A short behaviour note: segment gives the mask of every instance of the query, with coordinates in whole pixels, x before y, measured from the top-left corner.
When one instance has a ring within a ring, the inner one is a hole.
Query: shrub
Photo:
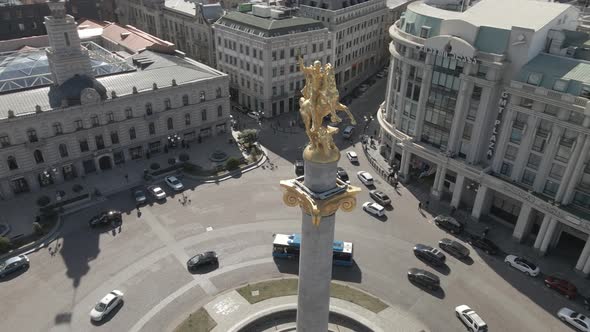
[[[238,169],[240,165],[240,163],[239,159],[232,157],[226,161],[226,168],[228,171],[232,171]]]
[[[5,237],[0,237],[0,253],[5,253],[9,251],[12,245],[10,239]]]
[[[150,167],[152,170],[156,170],[160,168],[160,165],[159,164],[154,162],[154,163],[151,164]]]
[[[50,202],[50,198],[49,197],[44,195],[45,196],[40,196],[37,200],[37,205],[41,207],[47,206]]]
[[[190,159],[189,155],[185,153],[181,153],[179,156],[179,160],[183,162],[185,162],[189,160]]]
[[[79,184],[75,184],[72,188],[72,190],[76,193],[78,193],[82,191],[83,190],[83,186]]]
[[[33,229],[33,233],[38,236],[42,236],[44,234],[44,230],[41,224],[37,222],[33,222],[32,227]]]
[[[238,134],[238,141],[242,144],[246,145],[247,144],[251,144],[257,141],[258,137],[258,131],[254,129],[248,129],[243,131]]]

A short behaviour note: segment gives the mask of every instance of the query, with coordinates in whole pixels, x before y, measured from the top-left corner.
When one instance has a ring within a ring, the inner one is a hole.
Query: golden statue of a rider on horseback
[[[338,161],[340,154],[333,141],[333,135],[338,132],[338,128],[323,125],[324,116],[330,115],[330,121],[334,123],[341,122],[342,119],[337,115],[336,111],[343,111],[347,113],[351,120],[352,125],[357,123],[347,107],[339,102],[339,93],[336,86],[333,68],[331,64],[321,65],[320,61],[314,61],[313,65],[306,67],[302,58],[298,58],[298,63],[306,79],[306,84],[302,90],[302,96],[299,101],[300,107],[300,112],[305,125],[305,129],[310,141],[304,152],[305,159],[312,161],[323,163]]]

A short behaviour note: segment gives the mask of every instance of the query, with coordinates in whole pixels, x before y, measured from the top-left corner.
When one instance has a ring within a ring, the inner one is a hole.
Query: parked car
[[[487,325],[478,314],[467,305],[460,305],[455,308],[456,315],[467,327],[470,332],[487,332],[488,330]]]
[[[440,248],[454,256],[461,259],[468,257],[469,257],[470,253],[469,249],[460,243],[456,241],[447,238],[443,238],[438,243]]]
[[[176,191],[180,191],[184,189],[184,187],[180,180],[174,176],[166,176],[165,179],[164,178],[166,184],[172,189]]]
[[[553,276],[549,276],[545,278],[544,283],[547,288],[553,289],[562,294],[567,298],[570,299],[574,299],[577,293],[577,289],[575,285],[568,281],[564,279]]]
[[[473,246],[482,249],[486,254],[493,255],[497,254],[499,252],[499,248],[491,241],[488,239],[478,236],[474,235],[470,235],[468,238],[468,243]]]
[[[424,286],[433,290],[440,288],[440,280],[437,276],[432,273],[422,269],[416,268],[410,268],[407,273],[408,279],[412,282]]]
[[[373,178],[370,173],[369,173],[365,171],[360,171],[356,173],[360,181],[367,186],[369,186],[373,185]]]
[[[136,190],[133,192],[133,196],[135,200],[136,204],[144,204],[147,200],[147,198],[143,190]]]
[[[342,135],[343,137],[347,139],[351,137],[353,135],[354,129],[356,127],[352,126],[348,126],[343,130]]]
[[[166,199],[166,194],[160,186],[154,185],[149,187],[148,186],[148,190],[156,199],[161,200]]]
[[[458,234],[462,232],[464,228],[464,225],[458,221],[456,219],[449,216],[443,215],[439,215],[433,219],[434,222],[437,226],[446,230],[453,234]]]
[[[302,160],[296,160],[294,164],[294,167],[296,176],[300,176],[304,175],[304,161]]]
[[[506,264],[532,277],[538,276],[540,272],[540,268],[534,263],[522,257],[519,257],[515,255],[507,255],[504,261]]]
[[[576,328],[577,330],[585,332],[590,332],[590,319],[587,317],[571,309],[564,307],[559,310],[557,314],[558,318],[564,322],[569,324]]]
[[[113,290],[103,297],[95,306],[90,312],[90,316],[93,321],[100,321],[112,311],[116,307],[121,303],[122,303],[124,294],[118,290]]]
[[[444,254],[438,249],[422,244],[416,244],[413,249],[414,254],[419,258],[431,264],[436,266],[440,266],[444,265],[446,258]]]
[[[337,178],[346,183],[350,183],[349,177],[347,173],[342,167],[338,167],[337,170]]]
[[[11,257],[1,262],[0,263],[0,279],[11,273],[15,272],[19,270],[28,268],[30,264],[29,260],[27,256],[23,254],[17,256]]]
[[[218,256],[215,251],[206,251],[208,252],[200,253],[194,256],[187,261],[187,268],[189,271],[193,271],[202,266],[205,265],[211,264],[218,265]]]
[[[377,190],[370,190],[369,195],[370,197],[378,203],[383,206],[387,206],[391,204],[391,200],[388,195],[387,195],[381,191]]]
[[[92,217],[89,221],[89,226],[92,227],[100,226],[109,225],[114,222],[121,222],[122,220],[122,214],[120,211],[116,210],[107,210],[109,211],[104,211]]]
[[[385,213],[385,211],[384,207],[376,203],[370,202],[365,202],[363,205],[363,210],[375,216],[382,217]]]
[[[260,113],[252,111],[247,113],[247,116],[255,120],[259,120],[260,115],[258,114]]]
[[[356,153],[357,152],[352,151],[348,151],[346,155],[347,155],[347,157],[351,163],[358,164],[358,157]]]
[[[378,73],[377,72],[376,77],[382,79],[380,78],[384,78],[387,74],[384,72],[382,71]]]

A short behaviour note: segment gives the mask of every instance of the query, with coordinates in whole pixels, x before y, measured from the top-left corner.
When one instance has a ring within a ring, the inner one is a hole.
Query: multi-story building
[[[387,30],[389,14],[385,0],[369,0],[365,1],[345,0],[301,0],[299,4],[299,15],[321,21],[328,29],[330,33],[330,39],[334,51],[332,63],[335,67],[335,79],[342,96],[352,92],[357,86],[384,66],[389,59],[389,55],[384,51],[387,47]]]
[[[19,194],[66,181],[91,173],[107,172],[115,165],[161,152],[168,143],[168,137],[174,134],[187,141],[221,133],[229,129],[229,89],[227,75],[179,54],[166,54],[146,49],[126,60],[90,41],[81,43],[73,17],[65,14],[63,2],[48,2],[52,15],[45,18],[50,47],[44,49],[27,47],[11,53],[2,53],[0,60],[4,65],[0,76],[0,199],[7,199]]]
[[[514,240],[529,243],[542,254],[552,249],[578,270],[588,274],[590,270],[590,217],[590,165],[590,48],[589,35],[576,31],[579,11],[570,5],[533,1],[483,0],[470,7],[436,5],[421,1],[410,3],[404,16],[390,28],[392,54],[386,100],[377,115],[381,130],[382,154],[399,168],[399,176],[406,180],[422,177],[432,179],[432,196],[449,201],[451,205],[470,211],[473,218],[485,217],[512,227]]]
[[[212,24],[223,15],[224,11],[219,3],[206,4],[182,0],[118,0],[117,5],[117,17],[120,23],[124,25],[129,24],[160,38],[173,42],[176,46],[188,56],[215,68],[215,48],[212,28]]]
[[[43,17],[50,13],[46,4],[46,0],[0,0],[0,40],[6,40],[31,36],[47,34],[43,23]]]
[[[297,63],[297,58],[302,57],[308,66],[315,60],[320,60],[324,63],[331,62],[333,50],[332,39],[328,30],[321,22],[313,19],[292,16],[289,8],[254,5],[251,12],[227,12],[214,26],[217,49],[217,68],[230,76],[230,86],[234,100],[247,108],[258,111],[265,117],[271,117],[283,113],[298,110],[300,91],[304,85],[304,78]]]

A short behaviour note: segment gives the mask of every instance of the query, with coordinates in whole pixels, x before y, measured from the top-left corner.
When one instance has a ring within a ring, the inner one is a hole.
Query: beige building
[[[218,134],[229,130],[229,91],[227,75],[179,54],[168,54],[145,50],[125,59],[91,41],[81,43],[73,17],[65,14],[62,2],[50,2],[51,15],[45,18],[50,44],[48,48],[25,47],[10,53],[2,53],[0,61],[6,65],[0,76],[0,199],[7,199],[19,194],[66,181],[91,173],[105,172],[119,164],[160,152],[167,145],[169,136],[176,135],[187,141]]]

